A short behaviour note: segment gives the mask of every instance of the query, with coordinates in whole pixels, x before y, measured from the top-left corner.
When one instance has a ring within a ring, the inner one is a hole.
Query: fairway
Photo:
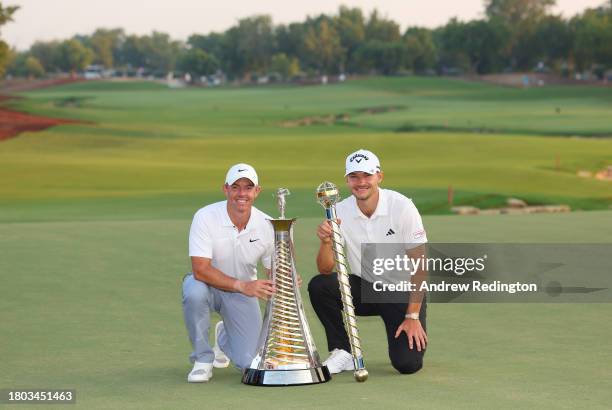
[[[228,166],[239,158],[253,164],[260,172],[263,187],[287,186],[294,194],[295,214],[313,216],[307,206],[314,189],[324,179],[342,182],[341,166],[346,154],[364,146],[375,151],[383,160],[387,172],[385,184],[413,198],[423,214],[448,214],[447,191],[449,184],[456,190],[455,205],[503,206],[507,197],[515,196],[534,204],[568,204],[574,209],[609,209],[612,204],[612,184],[576,175],[579,170],[598,171],[611,163],[612,140],[608,138],[566,138],[568,128],[553,108],[563,106],[562,113],[578,135],[611,134],[612,97],[606,88],[573,87],[520,90],[450,79],[390,78],[366,80],[327,86],[305,87],[274,86],[258,88],[197,89],[172,90],[156,83],[80,83],[25,93],[26,99],[10,101],[13,107],[41,114],[88,121],[92,123],[56,127],[41,133],[27,133],[1,144],[0,155],[3,171],[0,181],[0,220],[34,220],[88,218],[105,218],[100,203],[115,217],[188,216],[205,199],[220,190],[219,182]],[[348,112],[349,120],[331,124],[291,127],[281,126],[287,121],[309,117],[321,117]],[[411,132],[394,132],[399,123],[424,123],[424,129]],[[364,107],[406,107],[403,110],[364,115]],[[441,124],[451,116],[458,118],[453,130],[442,131]],[[473,130],[477,121],[486,129],[498,129],[494,134]],[[500,121],[510,117],[513,127],[506,128]],[[517,124],[524,128],[519,135],[514,132]],[[546,120],[531,117],[540,111]]]
[[[189,345],[181,313],[180,278],[190,269],[186,246],[192,214],[204,204],[223,199],[221,184],[228,166],[244,160],[257,168],[263,190],[255,205],[276,217],[272,192],[281,185],[290,189],[286,214],[298,217],[295,235],[298,270],[306,282],[315,274],[316,228],[324,213],[314,199],[315,186],[327,179],[339,184],[344,195],[343,170],[345,154],[362,147],[377,152],[386,173],[383,185],[409,195],[422,213],[430,242],[612,243],[612,183],[576,176],[578,170],[597,171],[612,163],[612,95],[606,88],[556,87],[521,90],[447,79],[375,78],[327,86],[200,89],[171,90],[154,83],[88,82],[29,92],[10,106],[33,113],[85,121],[81,124],[60,126],[0,142],[0,333],[0,388],[76,388],[79,408],[234,408],[238,406],[281,408],[446,408],[608,408],[612,398],[610,304],[430,304],[428,312],[429,347],[422,372],[400,377],[389,364],[382,322],[377,318],[358,318],[370,380],[357,385],[350,374],[341,374],[325,385],[270,389],[241,385],[239,372],[231,368],[216,370],[210,384],[187,385]],[[519,197],[533,204],[566,204],[579,211],[565,214],[462,217],[448,215],[447,186],[455,188],[455,204],[494,207],[504,205],[508,197]],[[327,356],[323,331],[302,288],[311,329],[321,356]],[[290,121],[341,115],[341,120],[311,126],[286,126]]]

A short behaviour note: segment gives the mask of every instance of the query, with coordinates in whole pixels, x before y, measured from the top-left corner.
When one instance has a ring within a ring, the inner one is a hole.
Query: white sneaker
[[[215,343],[213,347],[214,356],[215,354],[213,365],[216,368],[225,368],[229,366],[230,362],[229,358],[225,354],[221,349],[218,344],[219,335],[224,326],[222,320],[216,324],[215,329]]]
[[[334,349],[331,353],[327,360],[322,363],[327,366],[331,374],[335,374],[339,373],[343,371],[347,371],[354,370],[354,364],[352,355],[348,352],[344,350],[340,349]]]
[[[188,382],[193,383],[199,383],[206,382],[212,378],[212,373],[213,363],[201,363],[196,361],[192,370],[188,376]]]

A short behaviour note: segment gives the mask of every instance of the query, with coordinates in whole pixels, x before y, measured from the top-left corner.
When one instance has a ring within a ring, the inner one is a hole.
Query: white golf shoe
[[[216,324],[215,329],[215,343],[213,347],[214,356],[215,354],[213,365],[216,368],[225,368],[229,366],[230,362],[229,358],[225,354],[221,349],[218,343],[219,335],[223,328],[223,321],[221,321]]]
[[[354,364],[352,355],[348,352],[344,350],[340,349],[334,349],[331,353],[327,360],[322,363],[327,366],[331,374],[335,374],[339,373],[343,371],[347,371],[354,370]]]
[[[188,383],[199,383],[206,382],[212,378],[212,373],[213,363],[201,363],[196,361],[192,370],[188,376]]]

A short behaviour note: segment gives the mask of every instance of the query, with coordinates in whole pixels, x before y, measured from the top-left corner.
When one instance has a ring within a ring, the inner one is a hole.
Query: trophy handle
[[[333,184],[329,182],[324,182],[317,188],[317,198],[319,202],[325,210],[326,218],[330,223],[332,228],[332,247],[336,264],[336,268],[343,308],[342,314],[344,324],[348,337],[355,368],[354,375],[356,381],[363,382],[367,380],[368,376],[368,372],[365,366],[361,345],[361,341],[359,336],[349,277],[350,272],[346,257],[339,225],[338,225],[335,206],[335,202],[339,199],[339,193],[337,187]]]

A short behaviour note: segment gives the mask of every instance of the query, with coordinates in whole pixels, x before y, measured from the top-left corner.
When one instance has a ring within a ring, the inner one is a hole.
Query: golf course
[[[514,88],[450,78],[406,77],[367,77],[336,84],[309,86],[285,85],[172,89],[161,83],[141,81],[86,81],[18,93],[1,104],[14,111],[75,121],[0,141],[0,389],[76,389],[77,407],[93,408],[419,408],[609,408],[612,401],[612,325],[612,304],[525,304],[431,303],[427,315],[428,347],[423,369],[414,375],[400,375],[390,366],[383,323],[376,317],[357,318],[370,379],[358,384],[348,371],[321,385],[263,389],[242,384],[236,368],[216,369],[210,383],[188,384],[190,346],[181,311],[181,279],[190,269],[187,244],[192,215],[204,205],[224,199],[222,186],[227,168],[241,161],[255,166],[263,190],[254,205],[273,216],[278,215],[272,193],[279,187],[288,187],[287,216],[299,218],[295,230],[296,265],[305,282],[301,290],[313,336],[322,357],[327,357],[325,334],[309,302],[305,284],[316,272],[317,226],[325,215],[313,196],[317,185],[329,179],[348,195],[343,176],[345,155],[360,148],[370,149],[380,157],[386,187],[410,196],[421,212],[430,242],[612,243],[612,181],[577,175],[597,173],[612,164],[612,88],[574,85]],[[518,198],[532,205],[568,205],[573,212],[549,214],[453,216],[447,195],[452,186],[454,206],[472,206],[484,209],[505,207],[508,198]]]

